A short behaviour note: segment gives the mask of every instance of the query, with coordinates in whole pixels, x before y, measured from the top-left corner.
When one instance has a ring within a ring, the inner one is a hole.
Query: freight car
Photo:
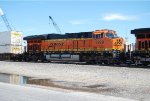
[[[109,63],[114,60],[112,59],[117,57],[117,53],[117,52],[122,51],[124,48],[124,42],[123,38],[117,36],[116,32],[112,30],[105,29],[103,30],[99,30],[88,32],[71,33],[59,34],[52,34],[36,35],[24,37],[24,41],[25,39],[27,42],[27,52],[17,58],[15,58],[15,60],[26,61],[45,61],[43,60],[52,61],[81,61],[90,63]],[[113,53],[116,53],[115,55],[111,54]]]
[[[135,34],[136,40],[136,50],[132,52],[132,56],[131,58],[135,63],[137,65],[141,64],[147,66],[149,63],[150,65],[150,28],[141,28],[137,29],[131,30],[131,34]]]

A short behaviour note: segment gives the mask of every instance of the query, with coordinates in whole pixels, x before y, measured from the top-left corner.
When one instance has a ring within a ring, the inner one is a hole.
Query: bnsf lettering
[[[63,43],[51,43],[50,42],[49,47],[58,46],[63,46],[65,44]]]

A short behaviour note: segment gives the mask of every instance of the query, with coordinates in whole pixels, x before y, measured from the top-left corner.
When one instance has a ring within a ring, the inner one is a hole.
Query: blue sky
[[[50,26],[49,24],[49,20],[48,16],[52,16],[55,21],[61,29],[62,33],[71,32],[93,31],[99,29],[108,29],[115,30],[118,34],[120,36],[124,38],[128,36],[129,42],[135,42],[135,38],[134,35],[130,34],[131,29],[140,28],[150,27],[150,1],[135,1],[137,0],[131,1],[110,1],[112,0],[104,1],[94,1],[90,0],[86,1],[78,1],[80,0],[74,1],[59,1],[61,0],[53,1],[44,1],[40,0],[36,1],[8,1],[10,0],[2,1],[0,0],[0,6],[7,17],[7,18],[10,23],[16,30],[21,31],[23,32],[23,36],[52,33],[57,33],[57,32],[50,22]],[[5,31],[7,30],[4,23],[3,22],[2,18],[0,18],[0,31]]]

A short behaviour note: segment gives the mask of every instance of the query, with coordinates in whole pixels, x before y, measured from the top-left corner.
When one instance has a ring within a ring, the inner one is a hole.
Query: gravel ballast
[[[16,62],[6,62],[0,61],[0,72],[3,73],[14,74],[18,74],[24,76],[41,78],[45,79],[49,79],[56,85],[58,85],[54,87],[61,87],[65,89],[69,88],[74,90],[74,89],[83,91],[96,93],[99,94],[108,95],[127,98],[133,99],[141,101],[149,101],[150,99],[150,69],[142,68],[137,68],[117,67],[106,66],[90,65],[85,65],[67,64],[47,63],[36,63]]]

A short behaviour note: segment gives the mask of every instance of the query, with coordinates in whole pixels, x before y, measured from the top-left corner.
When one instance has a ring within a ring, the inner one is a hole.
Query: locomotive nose
[[[113,49],[116,50],[120,50],[120,51],[124,49],[123,44],[123,38],[116,38],[118,39],[114,39],[113,42]]]

